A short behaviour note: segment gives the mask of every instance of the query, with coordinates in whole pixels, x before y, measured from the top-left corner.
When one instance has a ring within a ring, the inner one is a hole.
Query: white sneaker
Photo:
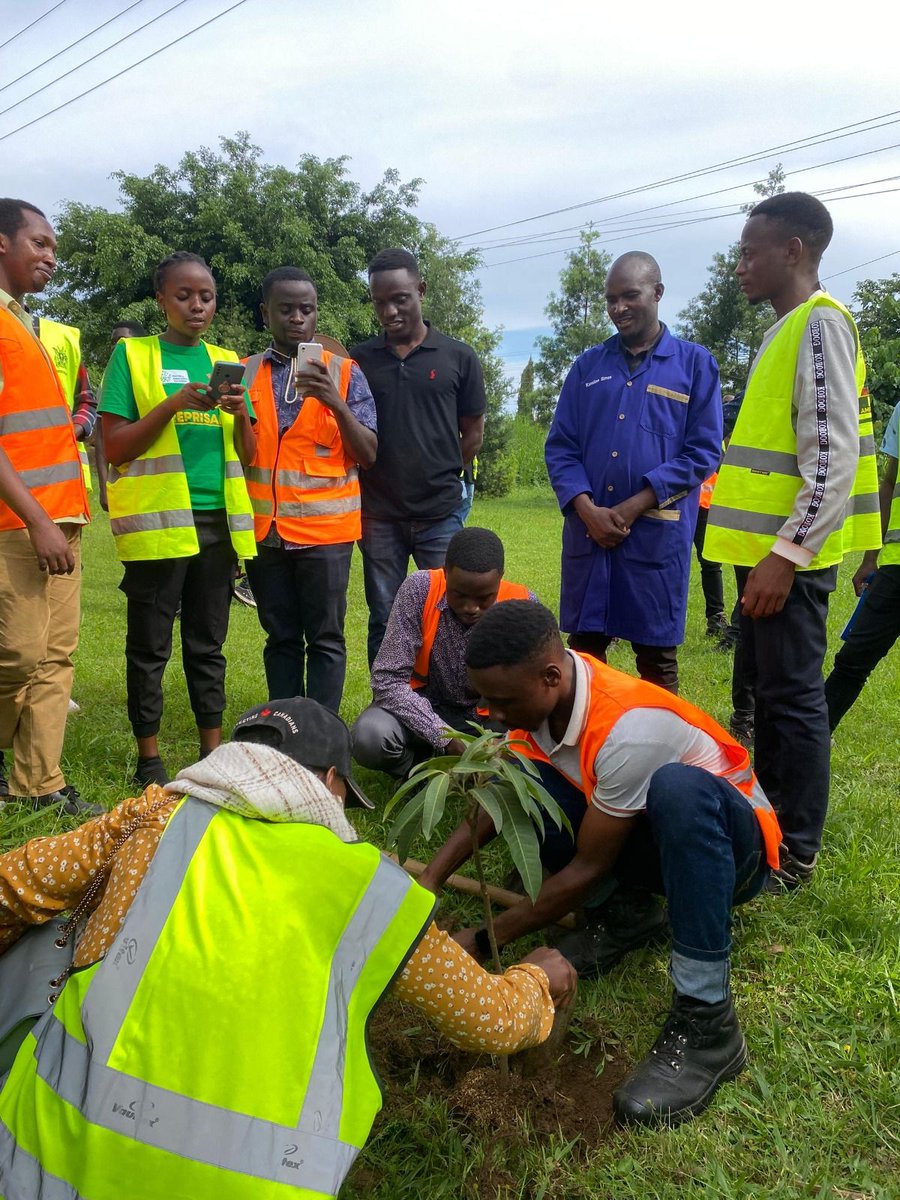
[[[68,713],[71,714],[77,713],[81,711],[81,707],[75,700],[70,698],[68,702]]]

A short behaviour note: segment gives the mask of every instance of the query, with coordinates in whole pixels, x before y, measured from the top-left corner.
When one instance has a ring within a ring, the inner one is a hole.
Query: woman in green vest
[[[112,468],[108,485],[110,524],[125,572],[120,587],[127,597],[126,668],[128,714],[137,742],[136,781],[142,786],[169,780],[157,743],[163,708],[162,677],[171,654],[174,620],[180,608],[183,664],[192,709],[198,726],[201,757],[220,744],[225,697],[225,660],[222,649],[227,632],[233,570],[237,559],[255,556],[252,512],[243,472],[256,450],[252,408],[242,386],[225,387],[217,397],[212,396],[207,382],[215,361],[237,361],[239,355],[201,340],[216,313],[216,285],[208,266],[199,256],[180,250],[164,259],[154,273],[154,291],[167,325],[162,335],[123,339],[115,348],[104,377],[101,407],[106,454]]]

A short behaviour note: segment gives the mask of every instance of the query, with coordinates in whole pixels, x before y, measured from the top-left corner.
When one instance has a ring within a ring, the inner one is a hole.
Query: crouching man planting
[[[495,920],[496,936],[501,945],[551,924],[574,907],[585,906],[586,928],[564,937],[557,945],[585,977],[606,969],[631,949],[659,937],[665,920],[656,896],[666,897],[673,942],[669,972],[675,989],[671,1011],[653,1048],[615,1093],[615,1111],[620,1122],[678,1122],[704,1110],[720,1083],[735,1076],[746,1062],[746,1047],[732,1003],[729,982],[731,909],[757,895],[778,863],[780,832],[776,818],[752,771],[747,751],[702,711],[657,686],[629,677],[586,655],[564,649],[553,614],[539,604],[511,600],[486,612],[469,638],[465,657],[470,679],[489,707],[490,715],[527,743],[529,756],[538,763],[542,782],[568,815],[574,835],[548,828],[542,849],[543,865],[550,873],[534,903],[526,899]],[[461,825],[432,861],[420,882],[436,891],[470,854],[470,827]],[[456,937],[470,953],[484,953],[483,931],[464,930]],[[482,845],[496,834],[485,813],[478,828]]]

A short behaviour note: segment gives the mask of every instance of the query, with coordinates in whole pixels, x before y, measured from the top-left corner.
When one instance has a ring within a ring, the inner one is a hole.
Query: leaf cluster
[[[542,884],[539,841],[543,839],[546,819],[572,832],[567,816],[540,782],[539,773],[533,762],[522,753],[523,742],[499,736],[493,731],[477,727],[476,734],[448,730],[448,735],[463,742],[466,748],[461,755],[438,755],[418,765],[394,794],[384,810],[387,816],[401,801],[407,800],[388,833],[388,844],[396,849],[401,862],[407,858],[413,838],[421,836],[428,842],[442,820],[448,800],[463,800],[469,814],[484,810],[508,848],[528,895],[534,902]]]

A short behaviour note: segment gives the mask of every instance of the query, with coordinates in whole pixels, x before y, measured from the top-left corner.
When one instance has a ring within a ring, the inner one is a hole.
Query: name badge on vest
[[[162,369],[160,375],[160,380],[163,385],[170,384],[186,385],[191,381],[188,372],[182,369]]]

